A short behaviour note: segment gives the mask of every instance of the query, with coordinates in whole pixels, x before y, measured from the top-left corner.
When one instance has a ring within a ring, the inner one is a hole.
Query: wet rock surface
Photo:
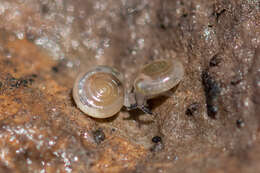
[[[55,1],[42,0],[38,1],[26,0],[0,0],[0,168],[0,172],[193,172],[256,172],[260,169],[259,165],[260,141],[259,137],[260,85],[260,2],[256,0],[243,1],[238,0],[192,1],[171,0],[159,1],[138,0],[124,1],[100,0],[92,1],[76,0]],[[112,118],[104,119],[93,119],[81,112],[76,106],[72,98],[73,82],[79,72],[100,64],[114,66],[120,70],[128,81],[132,80],[141,66],[146,63],[159,58],[177,58],[185,65],[185,78],[178,86],[171,97],[161,97],[150,100],[149,104],[156,116],[146,115],[138,111],[128,112],[124,109]]]

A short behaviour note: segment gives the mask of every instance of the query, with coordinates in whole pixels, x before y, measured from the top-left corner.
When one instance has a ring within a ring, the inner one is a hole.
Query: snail
[[[168,91],[178,84],[183,79],[184,73],[184,67],[180,61],[176,60],[160,59],[162,60],[157,60],[143,66],[137,74],[133,83],[130,88],[127,88],[122,74],[115,69],[107,66],[98,66],[85,73],[81,73],[76,79],[73,90],[73,97],[78,108],[90,116],[97,118],[108,118],[119,112],[124,105],[128,110],[139,109],[148,114],[153,114],[148,107],[147,100],[158,96]]]
[[[76,104],[79,109],[85,113],[92,117],[99,118],[105,118],[113,116],[115,114],[122,108],[124,100],[124,93],[123,78],[122,74],[115,69],[111,67],[105,66],[98,66],[85,73],[81,73],[77,78],[74,84],[73,91],[73,97]]]
[[[177,60],[163,59],[159,59],[161,60],[156,60],[150,63],[143,66],[136,77],[133,86],[133,91],[126,94],[124,106],[125,105],[129,111],[130,110],[138,108],[144,112],[148,114],[154,114],[149,110],[146,100],[156,97],[160,95],[164,95],[168,96],[172,93],[168,91],[179,83],[183,79],[184,73],[184,68],[181,62]]]

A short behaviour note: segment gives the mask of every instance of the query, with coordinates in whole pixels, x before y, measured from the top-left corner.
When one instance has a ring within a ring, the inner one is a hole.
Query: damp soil
[[[103,172],[124,173],[162,172],[169,173],[248,172],[259,172],[260,150],[259,125],[260,95],[260,0],[163,0],[132,0],[128,1],[100,0],[52,0],[0,0],[0,172],[82,172],[99,173]],[[128,86],[143,64],[162,58],[177,59],[182,62],[185,68],[185,77],[177,87],[173,89],[174,94],[169,97],[159,97],[148,101],[151,110],[157,115],[147,115],[138,110],[128,111],[124,108],[116,115],[107,119],[92,119],[77,108],[72,97],[72,87],[77,74],[97,65],[107,65],[115,67],[124,74]]]

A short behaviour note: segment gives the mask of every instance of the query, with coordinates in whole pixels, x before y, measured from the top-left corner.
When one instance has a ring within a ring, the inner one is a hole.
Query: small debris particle
[[[227,10],[225,9],[220,9],[222,10],[218,10],[214,12],[215,17],[216,15],[216,20],[219,21],[219,17]]]
[[[37,74],[32,74],[33,79],[34,78],[38,77]]]
[[[25,78],[21,78],[17,79],[13,77],[8,78],[10,77],[7,78],[7,83],[10,87],[14,88],[27,87],[28,87],[28,84],[32,85],[31,84],[33,83],[34,79],[30,78],[27,79],[25,76]]]
[[[195,102],[196,103],[191,103],[193,104],[189,105],[185,113],[186,115],[190,116],[194,116],[194,115],[199,108],[199,104]]]
[[[164,24],[160,24],[160,28],[164,30],[168,29],[167,28]]]
[[[185,13],[181,16],[185,18],[189,15],[186,13]]]
[[[240,77],[235,77],[235,79],[233,79],[230,83],[231,85],[235,85],[234,86],[239,84],[242,80]]]
[[[57,66],[53,66],[52,69],[53,72],[58,73],[59,72],[59,68]]]
[[[242,119],[238,119],[236,122],[237,127],[240,128],[244,127],[245,125],[244,121]]]
[[[96,143],[99,144],[103,141],[105,140],[105,135],[102,129],[100,128],[97,130],[93,131],[93,136]]]
[[[49,11],[49,7],[45,4],[43,4],[41,8],[42,15],[43,14],[47,14]]]
[[[24,79],[16,79],[15,82],[15,84],[10,86],[18,88],[21,86],[27,87],[28,85],[27,86],[28,82],[28,81]]]
[[[202,74],[202,81],[204,88],[206,98],[207,110],[208,116],[215,119],[218,111],[218,107],[217,103],[218,97],[220,93],[221,88],[220,87],[218,83],[214,80],[212,76],[210,76],[208,71],[203,71]]]
[[[152,138],[152,142],[157,143],[162,142],[162,140],[160,136],[155,136]]]
[[[34,81],[34,79],[30,78],[28,80],[30,83],[31,85]]]
[[[24,79],[20,81],[22,82],[21,83],[25,85],[23,86],[27,86],[28,82],[28,80]]]
[[[218,107],[216,105],[208,104],[207,105],[207,111],[209,116],[213,118],[217,118],[216,117],[218,111]]]
[[[17,81],[18,80],[12,77],[9,79],[10,85],[11,87],[17,87],[19,84],[18,84],[19,82]],[[17,83],[18,82],[18,83]]]
[[[210,61],[209,65],[211,66],[209,67],[214,67],[219,65],[221,61],[221,60],[218,56],[218,54],[214,55]]]
[[[162,150],[164,147],[164,143],[163,145],[162,138],[159,136],[154,136],[152,139],[152,141],[154,144],[150,149],[151,152],[156,152]]]
[[[214,97],[218,96],[220,93],[220,88],[218,83],[209,75],[208,71],[203,71],[202,73],[202,77],[204,88],[206,92],[209,96]]]

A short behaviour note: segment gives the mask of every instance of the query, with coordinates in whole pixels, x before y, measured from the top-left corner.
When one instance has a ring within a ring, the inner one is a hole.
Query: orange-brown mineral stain
[[[48,70],[51,66],[55,65],[56,62],[52,60],[51,59],[49,55],[34,44],[25,39],[21,40],[16,39],[18,40],[10,41],[6,44],[7,50],[8,48],[10,52],[12,52],[15,59],[15,61],[18,66],[19,70],[19,74],[22,75],[30,73],[33,71],[36,72],[44,70]]]
[[[134,168],[138,162],[139,162],[148,154],[146,149],[145,149],[141,146],[132,143],[122,138],[118,137],[113,137],[106,143],[107,147],[102,148],[102,153],[99,160],[98,161],[92,168],[93,172],[103,172],[101,171],[110,172],[119,172],[122,170],[122,166],[125,168],[130,170]]]
[[[7,118],[9,116],[11,116],[17,113],[19,110],[21,106],[22,105],[20,105],[16,102],[13,100],[11,99],[13,98],[5,95],[0,95],[0,120]]]

